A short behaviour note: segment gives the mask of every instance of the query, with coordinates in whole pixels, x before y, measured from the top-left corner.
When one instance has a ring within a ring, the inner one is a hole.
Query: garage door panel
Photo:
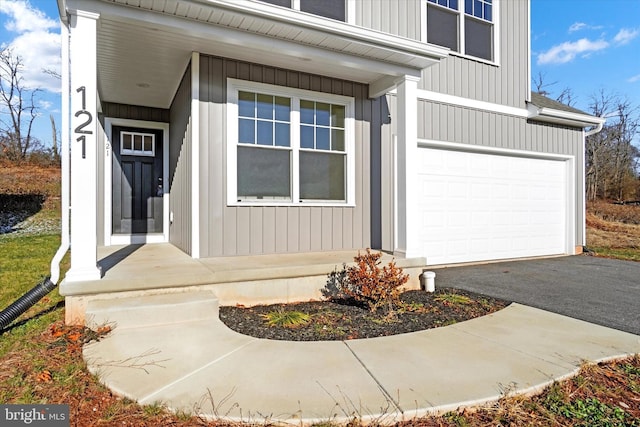
[[[566,252],[566,162],[542,159],[420,148],[421,167],[420,178],[421,197],[420,204],[422,228],[419,233],[428,264],[438,264],[558,254]]]

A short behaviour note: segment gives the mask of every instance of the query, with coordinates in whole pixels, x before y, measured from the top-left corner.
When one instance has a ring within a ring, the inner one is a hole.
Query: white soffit
[[[448,54],[448,50],[415,41],[258,2],[240,0],[67,0],[68,9],[89,10],[100,14],[98,33],[98,60],[100,92],[104,101],[139,105],[144,98],[144,105],[165,108],[169,106],[192,52],[201,53],[365,83],[385,82],[390,76],[419,75],[422,69],[437,62]]]

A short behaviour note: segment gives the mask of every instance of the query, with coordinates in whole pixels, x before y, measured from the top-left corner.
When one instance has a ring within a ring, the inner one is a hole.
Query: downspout
[[[582,230],[583,250],[587,250],[586,231],[586,201],[587,197],[586,184],[586,173],[585,166],[583,163],[583,185],[585,188],[583,198],[583,204],[582,208],[584,213],[585,218],[582,222]],[[604,125],[607,119],[600,121],[593,129],[584,132],[583,141],[583,155],[584,163],[586,163],[586,138],[592,135],[594,135],[602,131]]]
[[[0,312],[0,331],[3,330],[57,286],[60,276],[60,262],[70,247],[69,225],[70,209],[69,142],[68,131],[69,133],[68,100],[64,94],[69,94],[69,57],[68,53],[69,33],[65,22],[62,26],[62,64],[63,68],[62,93],[62,108],[63,112],[62,117],[61,166],[61,243],[50,264],[50,275],[18,299],[8,307]],[[66,75],[67,81],[63,80]]]

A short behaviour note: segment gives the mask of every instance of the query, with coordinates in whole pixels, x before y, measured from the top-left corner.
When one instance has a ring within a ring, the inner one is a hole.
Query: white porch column
[[[101,273],[97,265],[97,63],[96,27],[99,15],[81,11],[72,11],[69,24],[70,42],[69,51],[70,71],[70,81],[69,94],[62,94],[70,97],[70,115],[71,177],[71,228],[71,267],[65,276],[66,281],[100,280]]]
[[[406,76],[397,84],[397,219],[397,247],[394,252],[401,256],[408,257],[422,256],[418,243],[419,231],[419,225],[418,199],[420,195],[420,190],[417,185],[418,160],[417,121],[417,84],[420,78],[412,76]]]

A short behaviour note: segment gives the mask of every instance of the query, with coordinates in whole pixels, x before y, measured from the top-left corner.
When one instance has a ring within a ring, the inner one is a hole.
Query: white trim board
[[[127,244],[156,243],[169,242],[169,189],[168,185],[169,165],[169,123],[157,122],[105,117],[104,142],[104,196],[104,246]],[[112,163],[113,159],[111,138],[113,126],[122,126],[161,130],[163,131],[163,233],[143,235],[138,234],[128,235],[112,235]]]
[[[565,201],[566,227],[565,246],[566,254],[575,255],[576,237],[576,220],[577,201],[575,196],[577,187],[576,176],[576,158],[572,155],[568,155],[538,152],[466,144],[454,143],[449,142],[423,139],[418,139],[418,147],[433,148],[445,150],[508,156],[547,160],[562,161],[567,162],[566,175],[566,196]]]

